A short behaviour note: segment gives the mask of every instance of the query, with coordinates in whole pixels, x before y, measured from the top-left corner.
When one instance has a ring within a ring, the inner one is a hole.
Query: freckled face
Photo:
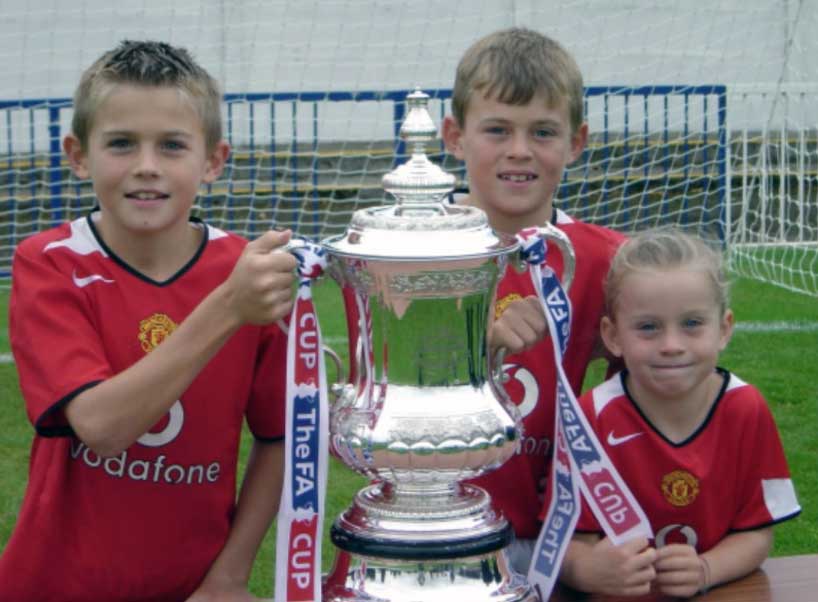
[[[572,132],[567,104],[551,108],[543,95],[537,95],[526,105],[511,105],[477,94],[469,102],[462,127],[450,116],[444,123],[443,134],[449,150],[458,158],[464,161],[468,172],[470,191],[468,203],[484,209],[495,229],[514,233],[525,227],[546,223],[551,217],[553,196],[560,183],[565,167],[576,159],[583,149],[587,135],[587,126],[583,124],[579,132]]]

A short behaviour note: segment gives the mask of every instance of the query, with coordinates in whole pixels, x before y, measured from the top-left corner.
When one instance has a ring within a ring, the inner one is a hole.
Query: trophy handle
[[[342,397],[345,389],[346,372],[342,361],[337,352],[327,345],[323,345],[323,351],[326,357],[330,359],[335,366],[336,372],[336,381],[330,386],[330,390],[336,402]]]
[[[305,238],[298,237],[293,236],[285,245],[275,251],[281,252],[285,252],[289,253],[296,249],[301,249],[307,246],[308,242]]]
[[[544,225],[536,228],[538,235],[545,241],[551,240],[556,244],[563,258],[563,271],[561,282],[563,288],[566,294],[569,290],[575,274],[576,258],[575,252],[572,244],[566,234],[561,230],[557,228],[550,223],[545,223]],[[520,272],[524,271],[528,265],[519,253],[515,267]]]
[[[336,369],[336,381],[329,387],[336,403],[344,395],[345,391],[346,371],[342,361],[337,352],[327,345],[322,345],[324,355],[330,358]],[[291,253],[295,250],[304,248],[311,244],[313,244],[302,238],[291,238],[291,240],[278,251]]]
[[[558,248],[563,258],[563,272],[561,280],[562,287],[567,294],[575,275],[576,258],[573,246],[565,233],[550,223],[537,228],[537,234],[546,242],[552,240]],[[489,376],[492,387],[502,403],[513,418],[519,411],[516,404],[512,401],[503,384],[509,380],[503,368],[505,358],[507,354],[507,348],[499,347],[494,351],[489,372]],[[527,264],[520,254],[518,258],[517,270],[521,271],[526,270]]]
[[[511,399],[506,390],[504,385],[509,379],[504,370],[504,361],[508,350],[504,347],[499,347],[494,351],[491,365],[489,371],[489,378],[491,386],[501,405],[517,425],[521,419],[518,406]]]

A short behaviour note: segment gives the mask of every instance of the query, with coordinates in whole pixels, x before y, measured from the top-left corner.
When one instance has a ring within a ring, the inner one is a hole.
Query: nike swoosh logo
[[[619,437],[616,437],[612,431],[609,431],[607,439],[607,443],[611,446],[617,446],[626,442],[643,434],[642,432],[633,433]]]
[[[74,270],[72,275],[72,279],[75,285],[79,288],[83,288],[94,282],[99,281],[107,283],[114,283],[114,280],[105,278],[101,275],[97,274],[91,274],[87,276],[83,277],[79,277],[76,272],[76,270]]]

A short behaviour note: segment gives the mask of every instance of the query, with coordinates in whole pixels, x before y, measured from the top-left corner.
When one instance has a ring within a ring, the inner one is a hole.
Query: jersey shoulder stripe
[[[599,416],[607,405],[616,398],[624,396],[625,392],[622,384],[621,373],[618,373],[603,383],[593,389],[593,406],[595,416]]]

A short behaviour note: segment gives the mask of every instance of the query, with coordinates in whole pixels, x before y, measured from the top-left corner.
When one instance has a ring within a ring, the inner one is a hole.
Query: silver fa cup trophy
[[[512,571],[502,551],[514,538],[510,524],[493,508],[487,492],[467,481],[497,468],[513,455],[521,437],[520,416],[502,387],[502,359],[491,355],[486,339],[498,279],[510,263],[519,263],[519,244],[515,238],[493,232],[482,210],[447,202],[456,179],[428,160],[424,148],[438,133],[427,109],[429,97],[418,90],[407,97],[408,110],[399,134],[411,151],[411,159],[383,177],[384,188],[397,201],[356,212],[345,234],[322,241],[329,257],[329,272],[347,292],[348,314],[358,316],[347,325],[357,350],[350,362],[355,381],[335,388],[336,397],[330,416],[330,446],[345,464],[371,480],[331,527],[331,539],[339,551],[332,572],[325,578],[324,602],[358,601],[377,602],[533,602],[538,598],[524,576]],[[564,257],[567,275],[573,272],[573,252],[564,234],[545,224],[539,234],[554,239]]]

